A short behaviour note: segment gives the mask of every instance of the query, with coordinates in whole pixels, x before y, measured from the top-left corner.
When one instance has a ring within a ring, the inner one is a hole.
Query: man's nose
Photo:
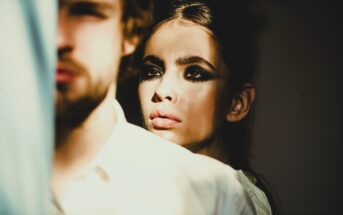
[[[57,31],[56,44],[58,53],[58,58],[60,59],[68,52],[72,49],[70,34],[68,26],[69,22],[68,24],[66,17],[65,12],[60,10],[58,14],[58,26]]]

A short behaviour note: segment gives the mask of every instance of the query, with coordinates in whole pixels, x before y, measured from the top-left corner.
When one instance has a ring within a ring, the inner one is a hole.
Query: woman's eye
[[[214,76],[211,72],[207,71],[204,69],[198,66],[191,66],[187,68],[184,74],[184,78],[187,80],[196,82],[197,81],[205,81],[210,80],[214,78]]]
[[[105,18],[105,15],[100,11],[97,8],[93,3],[85,2],[78,2],[73,5],[72,5],[70,9],[70,13],[75,16],[86,16],[98,18]]]
[[[140,73],[140,80],[142,81],[155,79],[161,77],[162,77],[163,73],[161,68],[157,66],[151,65],[143,65],[143,66]]]

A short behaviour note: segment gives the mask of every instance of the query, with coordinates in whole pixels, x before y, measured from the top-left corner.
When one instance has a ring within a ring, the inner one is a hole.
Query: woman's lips
[[[182,121],[177,118],[177,117],[171,115],[165,114],[159,112],[155,112],[150,115],[150,117],[151,123],[154,129],[158,129],[161,130],[166,129],[170,129],[174,127]]]

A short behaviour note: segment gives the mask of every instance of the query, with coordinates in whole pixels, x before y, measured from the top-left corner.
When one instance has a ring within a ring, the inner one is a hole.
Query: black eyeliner
[[[216,72],[211,72],[199,66],[193,66],[195,65],[187,67],[184,73],[184,78],[187,80],[194,82],[200,82],[212,80],[216,78],[217,77]],[[187,77],[188,74],[192,74],[194,76],[192,77]],[[200,75],[200,77],[195,77],[196,75]]]
[[[145,81],[152,80],[161,77],[163,74],[163,69],[157,65],[154,64],[149,62],[145,62],[147,63],[142,63],[142,65],[140,67],[140,74],[139,79],[140,77],[140,82]]]

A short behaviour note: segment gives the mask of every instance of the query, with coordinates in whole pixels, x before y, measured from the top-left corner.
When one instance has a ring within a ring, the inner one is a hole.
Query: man
[[[123,0],[59,0],[58,37],[57,36],[58,59],[56,73],[56,140],[52,180],[52,187],[57,207],[66,214],[168,214],[172,215],[185,214],[251,214],[252,210],[232,169],[210,158],[194,154],[174,144],[169,143],[145,131],[126,122],[121,108],[115,99],[118,72],[121,58],[130,55],[135,49],[144,28],[144,22],[149,16],[148,7],[141,7],[145,1]]]

